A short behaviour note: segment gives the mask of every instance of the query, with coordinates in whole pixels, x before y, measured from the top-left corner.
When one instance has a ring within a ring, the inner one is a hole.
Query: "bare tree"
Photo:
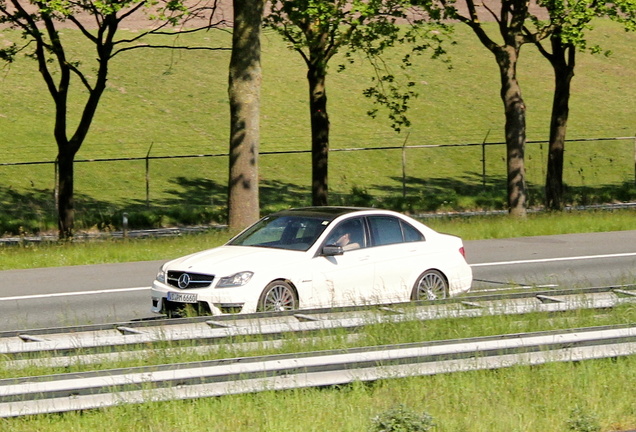
[[[259,216],[259,197],[258,164],[260,133],[259,129],[261,74],[261,52],[260,39],[264,4],[264,0],[234,0],[234,23],[229,78],[229,93],[231,117],[228,198],[228,223],[231,228],[242,228],[256,221]]]
[[[83,0],[64,2],[53,0],[34,1],[16,0],[0,0],[0,24],[7,24],[22,32],[23,41],[20,45],[16,44],[2,50],[0,58],[11,62],[18,53],[23,52],[37,61],[38,69],[54,102],[55,109],[54,136],[58,148],[57,161],[59,169],[57,198],[59,239],[70,239],[73,235],[75,216],[74,193],[74,160],[87,135],[106,86],[110,62],[116,55],[129,50],[141,48],[214,49],[207,47],[164,45],[154,45],[144,41],[144,37],[151,35],[173,35],[177,32],[190,32],[209,28],[221,23],[212,23],[216,2],[188,7],[182,0],[99,0]],[[95,64],[90,60],[85,63],[69,54],[59,28],[63,25],[77,28],[88,42],[94,46]],[[128,38],[117,38],[121,23],[141,13],[153,13],[153,19],[148,18],[148,29]],[[79,117],[74,127],[68,110],[71,86],[75,77],[88,93]],[[176,24],[197,21],[200,25],[189,28],[173,29]]]

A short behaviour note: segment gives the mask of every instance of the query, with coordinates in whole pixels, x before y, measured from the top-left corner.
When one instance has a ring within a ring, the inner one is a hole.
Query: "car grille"
[[[168,271],[167,278],[167,283],[170,285],[180,289],[204,288],[211,285],[214,279],[214,275],[201,274],[178,271]]]

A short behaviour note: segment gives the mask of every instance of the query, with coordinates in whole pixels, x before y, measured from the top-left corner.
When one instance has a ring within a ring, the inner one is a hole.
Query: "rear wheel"
[[[284,281],[274,281],[267,285],[260,297],[258,304],[258,311],[266,312],[271,311],[279,311],[294,310],[298,308],[298,299],[295,291],[290,284]]]
[[[411,297],[412,300],[431,300],[429,301],[444,299],[448,297],[448,282],[442,273],[436,270],[428,270],[419,277],[413,289]]]

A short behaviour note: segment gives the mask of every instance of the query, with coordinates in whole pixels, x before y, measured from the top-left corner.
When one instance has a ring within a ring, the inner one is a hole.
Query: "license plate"
[[[167,300],[169,301],[183,303],[197,303],[197,294],[190,293],[186,293],[168,292],[167,295]]]

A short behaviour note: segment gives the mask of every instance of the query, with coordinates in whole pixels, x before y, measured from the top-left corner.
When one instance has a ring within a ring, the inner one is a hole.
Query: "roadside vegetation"
[[[369,430],[374,417],[401,404],[415,411],[429,413],[437,426],[432,430],[440,432],[459,431],[486,432],[531,431],[554,432],[576,431],[581,432],[631,430],[636,422],[631,391],[624,385],[617,385],[615,376],[620,375],[624,384],[634,383],[635,357],[612,360],[589,361],[578,365],[574,375],[569,364],[551,364],[533,368],[518,367],[494,371],[465,373],[382,381],[369,384],[358,383],[334,389],[308,389],[185,401],[123,406],[106,410],[0,421],[4,432],[21,432],[43,430],[50,432],[103,431],[105,423],[112,432],[181,431],[206,431],[239,432],[320,431],[357,432]]]
[[[166,238],[114,239],[107,235],[102,238],[71,243],[43,242],[34,242],[18,238],[17,243],[0,245],[0,270],[18,269],[155,260],[167,260],[224,244],[235,232],[226,229],[212,228],[206,232]],[[636,229],[636,208],[613,210],[596,210],[561,212],[542,212],[529,215],[525,220],[511,219],[505,214],[481,215],[453,215],[420,217],[421,221],[438,231],[459,236],[465,240],[471,240],[576,233],[617,231]],[[468,254],[473,252],[468,248]]]
[[[436,431],[544,431],[548,432],[629,430],[636,425],[636,413],[631,395],[636,379],[636,358],[631,356],[574,363],[558,363],[529,367],[518,366],[490,371],[467,372],[328,387],[230,396],[220,398],[140,404],[83,412],[0,420],[3,431],[91,431],[108,422],[108,431],[208,431],[364,431],[381,422],[410,425],[403,432],[426,430],[416,428],[426,426]],[[183,346],[175,353],[159,350],[133,360],[108,362],[100,365],[79,364],[63,368],[0,369],[0,377],[30,376],[135,366],[270,354],[413,342],[424,340],[444,340],[468,337],[634,322],[636,311],[633,306],[622,306],[606,312],[580,310],[547,316],[543,314],[421,321],[398,324],[367,325],[357,341],[347,340],[341,329],[327,331],[308,341],[305,335],[290,335],[282,348],[265,348],[246,352],[235,349],[244,338],[230,341],[204,355],[197,355]]]
[[[437,426],[431,430],[438,432],[464,431],[477,432],[539,431],[546,432],[603,432],[632,430],[636,424],[632,389],[627,385],[635,383],[636,357],[589,361],[578,364],[557,363],[534,367],[517,367],[492,371],[472,372],[355,384],[333,388],[318,388],[182,401],[128,405],[108,409],[65,414],[0,420],[3,432],[29,432],[37,430],[51,432],[79,432],[105,430],[115,432],[196,431],[251,432],[256,430],[266,432],[321,432],[326,431],[349,432],[369,431],[375,417],[400,405],[418,413],[427,412]],[[402,429],[409,432],[419,429]]]

